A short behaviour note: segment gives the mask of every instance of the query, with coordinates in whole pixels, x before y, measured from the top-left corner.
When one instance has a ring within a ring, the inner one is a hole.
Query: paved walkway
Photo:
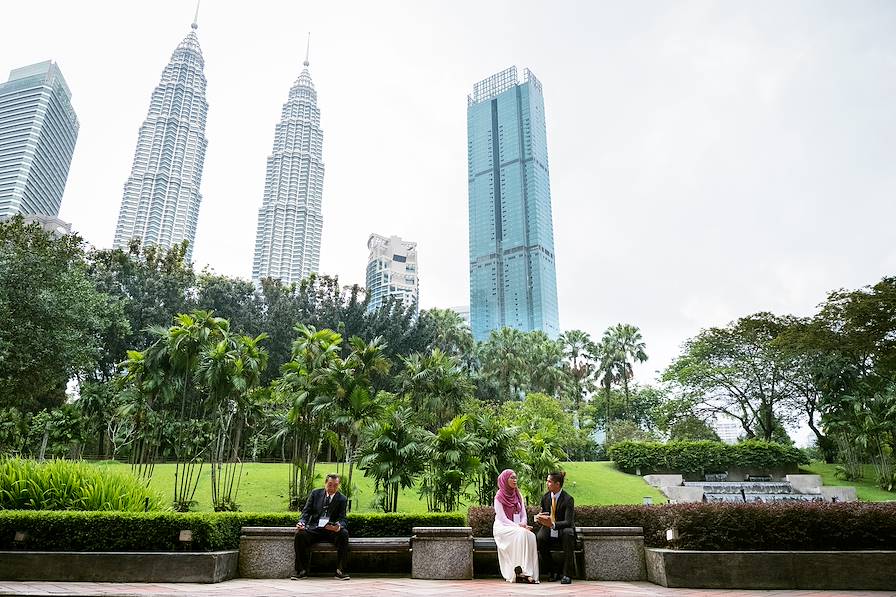
[[[299,581],[238,579],[216,584],[198,584],[152,583],[138,584],[124,583],[44,582],[30,581],[26,582],[0,581],[0,595],[49,595],[69,597],[94,596],[141,596],[150,595],[180,597],[193,595],[207,597],[318,595],[331,597],[381,595],[391,595],[412,597],[428,595],[442,597],[484,595],[491,597],[504,596],[615,596],[632,597],[661,596],[688,597],[692,596],[713,597],[719,596],[806,597],[873,597],[896,597],[896,591],[879,592],[809,591],[804,590],[772,591],[669,589],[645,582],[601,582],[575,581],[572,585],[564,586],[553,583],[543,583],[539,585],[514,585],[495,579],[482,579],[470,581],[428,581],[394,577],[358,578],[348,581],[338,581],[327,578],[310,578]]]

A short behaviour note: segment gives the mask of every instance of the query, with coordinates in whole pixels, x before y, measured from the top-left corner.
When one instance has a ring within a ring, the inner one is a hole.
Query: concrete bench
[[[287,578],[293,573],[295,560],[294,544],[295,527],[243,527],[241,531],[239,557],[239,576],[245,578]],[[410,537],[384,537],[366,538],[350,537],[349,542],[351,554],[365,553],[370,556],[352,562],[351,570],[367,570],[381,572],[404,572],[410,567]],[[311,565],[312,572],[331,573],[335,567],[336,546],[322,541],[311,547],[312,558]],[[360,567],[354,564],[368,564]]]

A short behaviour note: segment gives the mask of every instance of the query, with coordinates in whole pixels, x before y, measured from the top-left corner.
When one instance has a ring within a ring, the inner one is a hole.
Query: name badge
[[[327,525],[329,521],[329,517],[327,516],[321,516],[319,520],[318,527],[323,527]]]
[[[557,530],[550,530],[550,535],[552,538],[556,538],[559,537],[559,531]]]

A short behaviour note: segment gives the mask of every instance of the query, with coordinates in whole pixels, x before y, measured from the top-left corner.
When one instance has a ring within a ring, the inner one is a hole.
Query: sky
[[[206,156],[194,264],[224,274],[249,278],[266,165],[281,107],[305,60],[306,34],[311,31],[310,70],[319,96],[325,166],[321,271],[363,286],[369,233],[395,234],[418,243],[421,307],[450,307],[469,304],[466,144],[466,98],[474,83],[509,66],[529,67],[544,85],[561,329],[583,329],[598,338],[612,324],[623,322],[640,326],[650,359],[635,375],[647,383],[679,353],[681,343],[701,330],[759,311],[810,316],[830,290],[865,286],[896,270],[896,2],[878,1],[526,1],[237,2],[207,0],[200,6],[198,35],[206,63],[209,107]],[[125,180],[152,92],[174,48],[189,32],[196,4],[186,0],[91,2],[33,0],[5,4],[0,39],[0,73],[50,58],[58,63],[69,85],[81,127],[60,214],[93,246],[110,248]]]

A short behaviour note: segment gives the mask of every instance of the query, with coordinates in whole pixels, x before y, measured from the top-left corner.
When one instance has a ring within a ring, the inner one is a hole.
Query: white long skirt
[[[493,533],[496,544],[501,575],[509,582],[513,582],[516,576],[514,570],[516,566],[521,566],[523,576],[529,576],[537,580],[539,576],[538,555],[537,551],[536,534],[524,527],[494,524]]]

